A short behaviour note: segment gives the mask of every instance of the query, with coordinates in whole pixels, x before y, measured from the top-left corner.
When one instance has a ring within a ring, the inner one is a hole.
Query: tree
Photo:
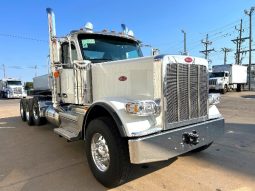
[[[25,82],[25,87],[24,88],[25,90],[29,90],[33,89],[33,82]]]

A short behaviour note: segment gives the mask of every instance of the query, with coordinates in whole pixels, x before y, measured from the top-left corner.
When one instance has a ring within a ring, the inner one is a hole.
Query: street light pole
[[[249,16],[249,65],[248,69],[249,75],[249,91],[251,91],[251,67],[252,57],[251,53],[252,49],[252,13],[254,12],[255,8],[255,7],[251,7],[249,11],[247,10],[244,11],[245,14]]]

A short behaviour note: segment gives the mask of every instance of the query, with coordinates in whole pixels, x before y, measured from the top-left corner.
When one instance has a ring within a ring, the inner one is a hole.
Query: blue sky
[[[160,49],[161,53],[179,54],[183,49],[183,35],[180,30],[185,30],[187,34],[187,48],[190,55],[204,57],[199,51],[204,49],[201,40],[204,39],[208,32],[210,40],[214,41],[210,48],[215,48],[216,52],[210,53],[210,58],[214,65],[223,63],[223,54],[220,50],[225,47],[235,50],[235,45],[230,41],[238,36],[238,34],[234,27],[239,25],[241,17],[243,19],[244,27],[244,37],[248,35],[248,18],[244,13],[244,9],[248,9],[252,6],[255,6],[255,1],[247,0],[171,0],[160,0],[156,1],[136,0],[123,1],[119,0],[107,0],[109,1],[97,0],[90,1],[80,0],[65,1],[57,0],[10,0],[1,2],[0,11],[0,21],[1,25],[0,30],[0,78],[3,78],[3,63],[6,67],[6,73],[8,77],[13,77],[20,78],[24,81],[31,81],[35,74],[35,64],[38,68],[37,75],[47,74],[48,37],[47,18],[45,9],[50,6],[55,11],[56,19],[57,35],[62,36],[74,29],[79,29],[88,21],[92,22],[96,31],[105,29],[121,31],[120,23],[125,23],[128,27],[134,31],[136,37],[143,41],[144,43]],[[234,51],[228,54],[228,63],[234,63]],[[243,43],[243,49],[248,48],[248,41]],[[243,63],[248,63],[248,53],[244,58]],[[253,27],[253,35],[255,39],[255,27]],[[255,15],[254,13],[253,25],[255,26]],[[143,51],[148,55],[148,48]]]

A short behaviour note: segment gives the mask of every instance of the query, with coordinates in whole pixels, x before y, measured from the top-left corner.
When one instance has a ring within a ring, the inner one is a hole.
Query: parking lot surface
[[[220,191],[231,190],[250,191],[255,190],[255,92],[230,92],[222,96],[221,102],[218,106],[225,118],[226,126],[226,131],[224,136],[216,141],[211,147],[200,153],[192,154],[188,154],[166,161],[142,165],[134,165],[132,171],[129,181],[125,184],[110,190],[120,190],[124,191],[141,190],[199,190],[203,191],[208,190]],[[92,190],[96,191],[105,190],[109,190],[98,183],[91,173],[85,155],[84,142],[80,141],[69,143],[64,139],[59,137],[52,132],[54,126],[47,124],[39,127],[35,126],[29,126],[24,122],[22,122],[19,116],[19,99],[3,100],[0,100],[0,191],[37,191],[58,190],[65,191]]]

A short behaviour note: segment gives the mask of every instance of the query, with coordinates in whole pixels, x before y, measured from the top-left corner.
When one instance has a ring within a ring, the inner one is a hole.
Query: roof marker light
[[[128,36],[134,37],[134,32],[131,30],[128,31]]]
[[[93,30],[93,24],[91,22],[87,22],[85,26],[86,31],[88,32],[92,32]]]

